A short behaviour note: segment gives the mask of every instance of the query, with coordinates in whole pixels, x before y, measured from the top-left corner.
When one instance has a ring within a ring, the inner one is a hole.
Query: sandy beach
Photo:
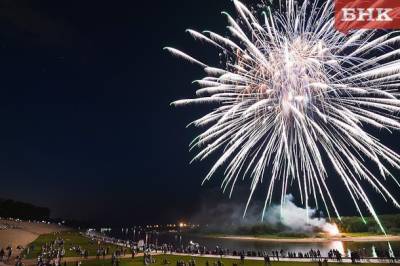
[[[66,228],[58,226],[59,225],[40,223],[35,223],[19,221],[7,220],[0,220],[0,248],[5,248],[10,245],[13,249],[14,257],[19,254],[20,250],[16,247],[20,246],[24,247],[35,240],[38,236],[42,234],[46,234],[59,231],[66,230]]]
[[[217,236],[214,238],[227,239],[245,240],[258,241],[279,242],[300,243],[325,242],[333,241],[356,242],[377,242],[396,241],[400,241],[400,236],[390,235],[386,236],[382,235],[370,236],[363,236],[357,237],[349,236],[341,237],[343,236],[333,237],[307,238],[271,238],[263,237],[241,236],[231,236]]]

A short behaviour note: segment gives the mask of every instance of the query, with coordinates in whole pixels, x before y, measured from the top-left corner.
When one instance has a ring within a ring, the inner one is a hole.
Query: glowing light
[[[323,228],[323,230],[331,236],[339,236],[340,234],[340,232],[338,226],[334,223],[326,223]]]
[[[187,226],[185,223],[181,222],[180,224],[179,222],[179,227],[181,227],[182,228]]]
[[[342,255],[343,253],[344,255],[345,251],[344,245],[342,241],[331,241],[330,243],[330,247],[328,248],[333,249],[334,249],[338,250]]]
[[[192,160],[203,160],[218,151],[223,151],[204,180],[209,180],[219,168],[226,167],[222,183],[223,191],[228,189],[231,195],[238,180],[247,177],[252,179],[246,210],[257,187],[263,183],[266,194],[263,216],[277,190],[283,202],[291,184],[297,185],[303,202],[307,209],[312,199],[315,205],[323,205],[330,216],[330,209],[340,218],[331,190],[326,181],[328,177],[327,166],[333,170],[343,183],[358,212],[363,217],[360,204],[365,205],[385,233],[369,198],[364,190],[364,185],[369,184],[385,199],[400,207],[398,202],[384,184],[385,179],[390,179],[400,185],[387,167],[400,168],[400,156],[380,142],[378,138],[365,131],[366,126],[389,132],[400,129],[400,123],[397,115],[400,110],[399,92],[400,78],[400,49],[396,48],[400,37],[389,32],[357,30],[345,35],[334,29],[333,1],[304,1],[302,5],[293,0],[288,0],[274,13],[264,6],[263,22],[240,1],[233,0],[240,17],[236,20],[226,13],[229,24],[228,29],[232,36],[228,38],[210,31],[200,32],[188,30],[190,35],[219,49],[225,61],[222,67],[212,67],[174,48],[164,48],[172,53],[202,67],[208,76],[195,82],[202,87],[196,92],[198,98],[174,101],[173,105],[178,106],[190,104],[212,104],[215,108],[207,115],[194,121],[191,125],[208,128],[191,143],[192,148],[197,147],[201,150]],[[379,170],[379,174],[372,173],[369,168],[373,164]],[[342,196],[343,192],[335,190],[335,194]]]

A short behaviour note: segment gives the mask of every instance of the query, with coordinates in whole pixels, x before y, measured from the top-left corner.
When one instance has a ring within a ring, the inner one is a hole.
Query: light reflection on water
[[[218,246],[219,247],[227,248],[231,250],[243,251],[252,250],[268,251],[277,250],[281,250],[295,252],[307,252],[312,249],[316,250],[319,249],[323,254],[327,254],[329,250],[333,249],[337,249],[343,254],[347,247],[342,241],[320,242],[304,243],[282,242],[274,242],[255,240],[222,239],[215,238],[182,236],[183,240],[182,241],[185,246],[187,238],[203,246],[205,246],[209,249],[213,249]]]
[[[284,242],[273,242],[248,239],[230,239],[224,238],[206,237],[195,235],[190,235],[174,233],[148,233],[148,243],[155,244],[157,241],[158,245],[165,243],[172,244],[178,247],[182,246],[186,247],[190,241],[197,243],[201,246],[205,246],[209,251],[219,247],[226,249],[240,251],[264,251],[281,250],[293,252],[307,252],[311,250],[320,250],[322,255],[326,256],[329,250],[335,249],[340,251],[343,255],[347,255],[348,251],[363,250],[366,255],[373,257],[373,247],[377,250],[388,250],[388,243],[384,241],[380,242],[364,242],[336,241],[302,243]],[[400,251],[400,242],[391,242],[391,246],[397,255]],[[133,236],[129,234],[124,237],[118,236],[112,234],[114,237],[133,240]],[[136,241],[140,239],[145,239],[145,234],[140,235],[136,235]]]
[[[159,234],[156,236],[152,236],[154,242],[156,238],[159,245],[165,242],[177,245],[182,245],[186,246],[190,241],[200,244],[201,246],[205,246],[210,250],[220,247],[239,251],[243,250],[248,251],[248,250],[263,251],[281,250],[295,252],[307,252],[311,249],[320,250],[322,254],[326,256],[329,251],[333,249],[339,250],[343,254],[347,254],[349,250],[362,250],[371,257],[373,254],[373,246],[378,250],[387,250],[388,246],[387,242],[360,242],[338,241],[316,242],[305,243],[281,242],[274,242],[255,240],[249,240],[227,239],[182,235],[182,241],[178,235],[173,236],[166,234]],[[400,242],[392,242],[391,244],[396,253],[400,250]]]
[[[341,254],[344,254],[344,246],[342,241],[332,241],[331,244],[331,248],[329,249],[334,249],[338,250]]]

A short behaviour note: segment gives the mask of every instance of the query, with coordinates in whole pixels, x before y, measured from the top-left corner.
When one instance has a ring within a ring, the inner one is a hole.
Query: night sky
[[[236,204],[248,195],[247,181],[230,202],[218,189],[218,178],[204,187],[199,186],[213,160],[189,165],[193,152],[189,154],[188,145],[198,130],[184,128],[190,121],[205,113],[207,109],[197,107],[173,108],[168,103],[180,98],[192,97],[196,88],[190,81],[202,77],[202,70],[162,51],[164,46],[172,46],[189,52],[200,58],[210,58],[211,62],[218,62],[218,51],[195,42],[184,32],[186,28],[207,29],[224,32],[226,23],[220,11],[233,9],[230,0],[117,1],[24,1],[4,0],[0,5],[0,68],[1,73],[0,118],[0,198],[10,198],[52,208],[52,216],[96,221],[100,223],[129,224],[167,222],[190,218],[207,205],[217,206],[215,202]],[[343,207],[344,214],[353,214],[343,193],[336,198]],[[384,135],[385,141],[398,151],[398,135]],[[393,212],[384,202],[374,196],[380,212]],[[391,191],[397,190],[390,182]],[[400,198],[398,190],[394,194]]]

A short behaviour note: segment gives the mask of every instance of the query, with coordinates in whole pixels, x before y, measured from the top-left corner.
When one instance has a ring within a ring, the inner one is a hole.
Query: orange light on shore
[[[186,227],[186,224],[181,222],[180,224],[179,222],[179,227],[182,227],[180,228],[185,227]]]

